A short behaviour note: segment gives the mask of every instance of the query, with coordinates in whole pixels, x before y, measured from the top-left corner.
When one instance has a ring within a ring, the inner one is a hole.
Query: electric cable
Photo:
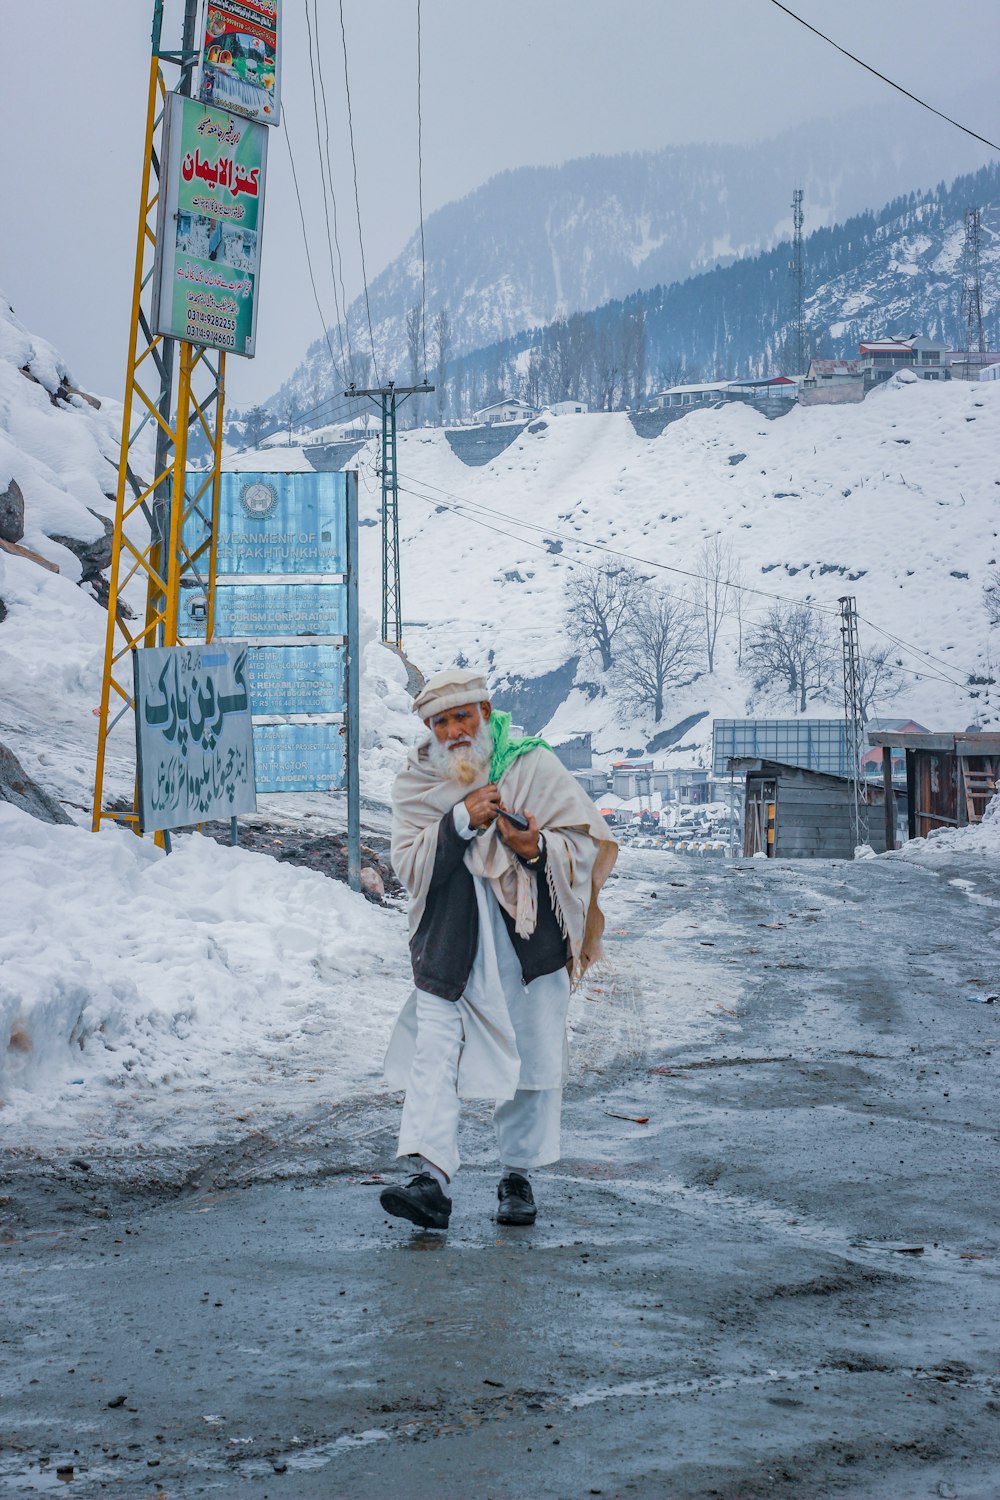
[[[946,114],[893,80],[842,46],[809,22],[778,0],[770,0],[778,9],[829,44],[846,57],[876,77],[914,102],[976,140],[996,151],[1000,151],[1000,145],[979,134]]]
[[[527,521],[492,507],[466,500],[443,488],[407,475],[402,477],[456,501],[459,512],[473,510],[562,542],[613,556],[628,562],[650,567],[700,582],[716,582],[707,575],[613,548],[607,544],[589,541]],[[736,593],[753,595],[796,608],[803,607],[815,613],[839,619],[840,610],[814,601],[800,599],[726,579],[718,582]],[[911,643],[905,641],[864,618],[865,624],[917,659],[933,663],[947,674],[955,671],[954,667]],[[932,676],[964,690],[967,684],[952,676],[931,672]],[[401,484],[400,488],[418,498],[429,499]],[[527,545],[533,545],[525,537],[514,537]],[[541,547],[549,555],[554,555],[549,548]]]
[[[359,195],[357,163],[354,137],[353,120],[349,80],[347,43],[344,16],[343,0],[339,0],[339,12],[343,49],[345,89],[348,117],[349,142],[352,160],[354,189],[364,295],[374,373],[376,385],[381,386],[375,350],[364,249]]]
[[[337,272],[340,284],[341,302],[343,306],[344,330],[349,360],[353,363],[353,353],[350,334],[348,305],[343,275],[343,261],[339,236],[337,201],[334,187],[330,143],[330,131],[329,116],[321,56],[318,0],[313,0],[317,66],[316,71],[319,79],[324,115],[327,172],[329,180],[333,214],[333,233],[337,257]]]
[[[426,312],[426,262],[423,199],[422,120],[422,56],[421,33],[421,0],[416,0],[417,74],[417,107],[418,193],[421,257],[421,328],[424,382],[427,383]]]
[[[341,352],[341,367],[333,372],[338,375],[342,386],[348,384],[344,372],[344,339],[334,262],[334,248],[331,233],[330,208],[330,197],[333,193],[332,175],[329,171],[329,149],[327,154],[325,171],[320,128],[319,107],[319,96],[317,90],[318,34],[317,39],[317,56],[314,60],[313,41],[313,28],[310,12],[309,0],[305,0],[304,6],[308,41],[308,58],[311,78],[315,133],[321,180],[321,189],[326,229],[326,235],[336,313],[338,338]],[[319,74],[323,92],[324,114],[326,114],[325,88],[322,84],[322,70]],[[327,133],[327,145],[329,145],[329,123],[326,115]],[[327,176],[330,180],[328,193]]]
[[[321,322],[332,365],[336,373],[337,363],[329,333],[328,322],[321,305],[315,279],[309,245],[303,206],[290,136],[287,124],[287,115],[284,101],[281,108],[284,137],[287,145],[291,167],[294,189],[298,207],[309,276],[314,298]]]
[[[474,515],[468,513],[459,506],[445,504],[439,500],[400,485],[401,490],[435,509],[443,508],[452,512],[460,518],[503,537],[542,552],[558,565],[582,566],[596,572],[594,565],[586,563],[579,559],[564,558],[554,553],[542,543],[537,543],[489,523]],[[934,680],[965,691],[968,685],[930,669],[921,671],[898,664],[896,669],[919,680]],[[743,592],[763,593],[766,597],[810,609],[816,612],[838,617],[840,612],[808,601],[788,599],[746,586]],[[633,558],[645,565],[667,571],[680,571],[647,559]],[[599,550],[608,550],[600,544],[589,543],[580,539],[567,539],[579,546]],[[919,648],[909,646],[900,642],[909,653],[920,657]],[[449,625],[448,619],[437,622],[427,622],[426,628],[433,628],[436,624]],[[618,552],[613,555],[631,559],[631,554]],[[685,576],[700,578],[704,576],[690,573]],[[880,634],[889,635],[878,627],[873,626]],[[731,585],[735,590],[740,586]],[[872,623],[865,620],[866,625]]]

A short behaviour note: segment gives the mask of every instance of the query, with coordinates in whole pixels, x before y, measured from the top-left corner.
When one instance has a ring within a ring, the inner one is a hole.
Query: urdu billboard
[[[247,647],[245,643],[219,643],[205,646],[151,647],[133,652],[137,744],[138,808],[142,832],[175,829],[213,818],[228,818],[256,810],[253,728],[247,678]]]
[[[201,32],[201,63],[197,93],[202,101],[266,125],[278,125],[280,121],[280,31],[279,0],[207,0]]]
[[[266,128],[173,92],[167,95],[152,311],[154,331],[187,342],[197,343],[248,357],[254,354],[268,132]]]

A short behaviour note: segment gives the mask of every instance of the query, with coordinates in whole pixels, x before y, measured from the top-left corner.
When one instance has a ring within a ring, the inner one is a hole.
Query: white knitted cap
[[[464,704],[481,703],[489,698],[485,677],[476,670],[452,667],[431,675],[414,701],[413,710],[425,721],[434,715]]]

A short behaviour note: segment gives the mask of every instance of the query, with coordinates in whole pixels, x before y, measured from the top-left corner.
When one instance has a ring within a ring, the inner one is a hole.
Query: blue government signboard
[[[257,716],[343,713],[346,708],[345,683],[345,648],[331,645],[306,645],[283,647],[252,647],[247,654],[247,675],[254,712]]]
[[[289,724],[255,724],[253,728],[254,755],[257,793],[298,792],[309,790],[337,790],[344,786],[344,742],[342,725],[335,723]]]
[[[255,640],[270,637],[344,636],[346,629],[346,591],[342,584],[325,584],[276,582],[272,584],[224,584],[218,582],[215,595],[215,638],[233,638]]]
[[[348,637],[357,631],[356,572],[356,473],[229,473],[221,475],[216,540],[216,577],[213,640],[247,642],[246,675],[252,707],[256,786],[259,793],[348,789],[348,829],[358,824],[356,776],[348,777],[344,733],[357,746],[357,662],[350,659]],[[197,585],[181,589],[179,635],[187,642],[203,641],[207,630],[207,600],[201,582],[189,571],[187,578]],[[185,521],[184,545],[189,557],[199,551],[210,535],[205,521],[197,513]]]
[[[346,513],[347,473],[268,473],[222,473],[220,480],[217,550],[217,574],[221,577],[233,575],[318,575],[345,574],[347,566]],[[208,526],[196,513],[185,520],[184,543],[190,555],[208,538]]]

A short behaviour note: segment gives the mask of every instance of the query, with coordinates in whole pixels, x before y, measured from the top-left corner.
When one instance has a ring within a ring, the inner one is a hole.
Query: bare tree
[[[717,642],[721,626],[735,604],[732,582],[734,559],[731,543],[723,542],[718,534],[704,540],[697,558],[697,570],[700,575],[697,585],[697,601],[703,629],[708,672],[713,674]]]
[[[443,422],[446,404],[446,382],[447,368],[452,346],[450,320],[447,308],[441,308],[438,313],[434,325],[437,407],[439,424]]]
[[[984,587],[984,601],[988,616],[991,625],[1000,625],[1000,567],[996,567],[990,575],[987,583]]]
[[[285,403],[282,415],[283,423],[287,432],[287,446],[292,447],[293,431],[300,418],[300,409],[295,397],[291,395]]]
[[[748,594],[742,559],[736,558],[730,569],[729,576],[732,594],[733,608],[737,620],[738,636],[738,665],[743,666],[744,624]]]
[[[246,413],[244,428],[244,435],[247,447],[257,447],[265,434],[268,424],[268,415],[265,409],[259,405],[255,405]]]
[[[575,642],[599,657],[603,671],[608,671],[613,664],[615,640],[638,598],[642,580],[634,570],[609,561],[596,569],[587,569],[568,578],[565,599],[567,632]]]
[[[901,664],[899,658],[890,659],[891,650],[888,646],[861,652],[859,681],[862,722],[867,722],[875,701],[890,699],[897,696],[902,687]]]
[[[796,703],[799,712],[805,712],[809,700],[823,696],[835,683],[838,655],[817,614],[805,605],[784,605],[777,603],[750,630],[746,644],[746,662],[755,687],[759,689],[781,683]]]
[[[419,370],[420,364],[422,331],[421,320],[421,307],[419,303],[407,311],[405,323],[410,376],[410,383],[416,386],[419,382]]]
[[[697,660],[698,632],[695,611],[688,601],[660,590],[646,588],[634,602],[620,632],[616,651],[615,672],[623,697],[634,707],[651,709],[656,723],[662,720],[666,692],[669,687],[681,683],[689,676]]]

